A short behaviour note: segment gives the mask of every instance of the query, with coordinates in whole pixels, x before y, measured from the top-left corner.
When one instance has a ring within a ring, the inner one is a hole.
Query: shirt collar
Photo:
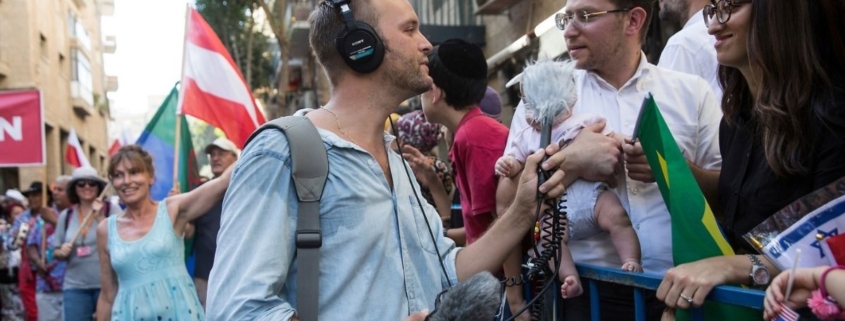
[[[638,92],[644,92],[647,87],[646,84],[649,78],[651,71],[655,66],[651,64],[647,61],[645,53],[641,51],[639,64],[634,74],[619,90],[620,91],[624,89],[630,85],[634,85]],[[586,74],[600,85],[609,88],[615,88],[597,74],[591,71]]]
[[[698,11],[691,16],[683,27],[682,29],[685,29],[690,27],[694,25],[701,24],[703,25],[704,23],[703,9]]]
[[[456,133],[469,119],[479,116],[484,116],[484,114],[483,114],[478,106],[474,106],[467,112],[458,124],[455,130]]]

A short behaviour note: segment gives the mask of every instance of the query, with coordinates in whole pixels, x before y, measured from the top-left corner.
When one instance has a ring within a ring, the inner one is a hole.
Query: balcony
[[[475,7],[475,1],[461,0],[411,0],[411,3],[418,15],[420,20],[420,30],[428,39],[432,44],[436,45],[452,38],[460,38],[481,46],[485,45],[485,28],[480,18],[474,15]]]
[[[512,6],[524,0],[485,0],[475,12],[476,15],[493,15],[500,14]]]
[[[116,76],[107,76],[106,79],[106,91],[109,92],[115,92],[118,90],[119,86],[118,77]]]
[[[103,43],[103,47],[104,53],[109,54],[114,54],[116,51],[116,37],[114,36],[106,36],[104,41]]]
[[[86,88],[80,82],[76,81],[71,81],[71,102],[74,110],[79,116],[86,117],[92,115],[94,110],[93,109],[94,103],[93,99],[93,95],[90,89]]]
[[[113,16],[114,14],[114,0],[99,0],[98,3],[101,16]]]

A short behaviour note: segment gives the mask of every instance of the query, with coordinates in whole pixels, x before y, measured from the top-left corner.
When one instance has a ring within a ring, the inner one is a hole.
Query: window
[[[86,50],[90,50],[91,46],[90,38],[85,28],[80,20],[71,12],[69,12],[68,17],[68,27],[71,32],[71,35],[75,37],[80,45]]]
[[[58,56],[60,74],[65,77],[67,76],[67,72],[66,65],[65,57],[63,54],[59,53],[59,58]]]
[[[45,36],[42,34],[40,34],[40,51],[42,59],[47,60],[48,58],[47,40]]]
[[[91,70],[91,65],[84,53],[77,49],[71,49],[71,80],[78,83],[79,88],[78,97],[87,101],[93,105],[93,98],[92,94],[93,84],[93,78]]]

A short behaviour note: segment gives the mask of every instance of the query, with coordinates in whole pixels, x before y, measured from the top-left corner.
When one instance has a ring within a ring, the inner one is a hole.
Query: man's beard
[[[420,62],[410,57],[404,57],[390,50],[385,43],[385,52],[387,56],[385,59],[390,69],[386,74],[388,84],[397,87],[401,90],[409,92],[409,97],[421,94],[431,89],[432,84],[430,78],[423,74],[420,67]]]

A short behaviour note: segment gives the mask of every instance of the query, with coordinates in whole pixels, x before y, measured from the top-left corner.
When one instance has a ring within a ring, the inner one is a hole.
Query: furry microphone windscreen
[[[485,271],[477,274],[469,279],[457,284],[454,288],[446,292],[441,296],[439,305],[433,313],[429,316],[429,320],[434,321],[449,321],[453,320],[470,321],[488,321],[493,320],[497,313],[501,300],[500,292],[501,286],[499,281],[491,274]]]
[[[540,58],[536,62],[530,63],[526,66],[522,75],[521,84],[526,105],[526,114],[531,116],[538,124],[552,124],[558,116],[570,111],[577,100],[577,89],[572,76],[576,65],[571,61],[557,61],[547,58]]]

